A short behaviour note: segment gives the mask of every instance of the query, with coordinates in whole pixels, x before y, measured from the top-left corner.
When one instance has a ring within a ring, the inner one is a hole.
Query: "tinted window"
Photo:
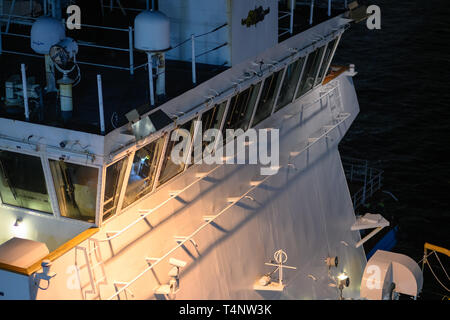
[[[156,173],[160,159],[165,138],[164,136],[136,151],[133,161],[132,167],[129,178],[123,205],[124,208],[131,204],[145,195],[151,192],[153,188]]]
[[[292,63],[287,67],[286,72],[280,92],[277,104],[276,111],[293,101],[294,95],[304,63],[304,58],[300,58],[300,59],[293,63]]]
[[[256,84],[258,85],[253,85],[248,88],[232,98],[228,110],[227,115],[223,129],[223,136],[224,142],[226,135],[226,129],[241,129],[245,132],[248,128],[253,112],[254,107],[258,96],[261,83]]]
[[[73,164],[62,161],[50,160],[50,166],[52,174],[59,205],[61,216],[69,218],[91,222],[95,222],[97,192],[98,176],[98,169],[96,168]]]
[[[127,157],[109,166],[106,171],[105,192],[104,196],[103,217],[103,221],[107,220],[108,218],[112,216],[116,213],[120,192],[122,188],[128,160],[128,157]]]
[[[12,152],[0,150],[0,195],[3,203],[24,208],[40,211],[48,213],[52,213],[49,197],[46,187],[46,183],[41,161],[39,157]]]
[[[320,48],[309,54],[306,63],[302,78],[300,84],[296,98],[301,96],[306,93],[313,88],[314,84],[315,78],[319,70],[319,66],[321,59],[322,54],[325,46]]]
[[[161,172],[159,179],[158,185],[163,184],[183,171],[186,165],[187,159],[186,159],[181,163],[177,163],[172,160],[171,154],[174,147],[179,143],[184,142],[190,144],[194,129],[194,119],[184,124],[178,129],[183,129],[189,131],[189,136],[185,136],[186,133],[184,131],[176,129],[171,133],[163,160],[164,161],[162,165]],[[186,144],[186,151],[188,147]]]
[[[261,94],[257,108],[252,125],[254,126],[265,119],[270,116],[272,111],[275,98],[281,81],[283,70],[279,70],[281,71],[276,72],[265,79]]]
[[[210,129],[220,129],[220,127],[226,107],[228,101],[225,101],[215,106],[209,110],[204,113],[201,118],[202,124],[202,133],[204,137],[206,132],[206,131]],[[201,139],[202,149],[201,148],[202,153],[208,145],[213,143],[214,141],[208,142],[210,141],[204,141],[204,139]],[[192,164],[200,160],[203,154],[198,154],[194,160],[194,148],[192,151]]]
[[[319,74],[316,81],[316,84],[322,83],[323,79],[325,76],[328,70],[326,70],[330,63],[332,58],[331,54],[332,54],[335,44],[336,46],[337,38],[328,43],[323,60],[322,64],[320,68]]]

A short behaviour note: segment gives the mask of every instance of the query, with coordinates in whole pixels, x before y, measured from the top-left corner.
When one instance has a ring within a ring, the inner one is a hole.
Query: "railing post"
[[[331,16],[331,0],[328,0],[328,16]]]
[[[129,58],[130,70],[130,74],[133,75],[134,73],[134,56],[133,37],[133,29],[130,25],[128,30],[129,38]]]
[[[314,0],[311,0],[310,11],[310,20],[309,22],[311,26],[313,23],[313,16],[314,4]]]
[[[104,135],[105,133],[104,111],[103,102],[102,86],[102,82],[101,75],[100,74],[97,74],[97,78],[98,94],[99,108],[100,122],[100,126],[101,134]]]
[[[22,81],[24,102],[25,113],[25,117],[26,121],[29,121],[29,110],[28,99],[27,82],[25,66],[25,64],[21,64]]]
[[[195,47],[195,36],[193,33],[191,36],[192,58],[192,80],[193,84],[196,84],[196,64]]]

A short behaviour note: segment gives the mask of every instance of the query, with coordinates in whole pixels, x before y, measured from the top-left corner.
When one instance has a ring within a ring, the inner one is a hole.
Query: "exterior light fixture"
[[[336,256],[334,257],[328,257],[325,259],[326,265],[327,263],[328,268],[335,267],[339,266],[338,265],[338,257]]]
[[[350,282],[350,279],[348,275],[344,272],[345,273],[342,273],[337,277],[338,281],[338,287],[340,291],[340,299],[343,300],[343,296],[342,293],[344,288],[349,286]]]

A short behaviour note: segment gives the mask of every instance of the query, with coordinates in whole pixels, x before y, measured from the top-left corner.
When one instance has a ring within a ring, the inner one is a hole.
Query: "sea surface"
[[[384,185],[382,190],[391,192],[399,201],[383,192],[366,211],[382,211],[386,218],[399,224],[398,242],[393,251],[405,254],[417,261],[423,258],[423,246],[425,242],[450,248],[450,68],[450,1],[442,0],[371,0],[370,4],[377,4],[381,9],[381,30],[369,30],[364,22],[354,25],[344,35],[333,63],[355,64],[358,74],[354,79],[361,110],[359,115],[341,144],[340,149],[343,156],[368,159],[374,167],[384,170]],[[433,277],[429,269],[425,269],[422,299],[440,299],[450,295]],[[445,286],[450,289],[450,283],[435,257],[429,257],[433,269]],[[440,259],[449,274],[450,268],[450,258],[440,254]]]

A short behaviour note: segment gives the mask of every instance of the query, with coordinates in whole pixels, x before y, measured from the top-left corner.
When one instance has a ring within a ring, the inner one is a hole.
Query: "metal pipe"
[[[290,22],[290,33],[292,36],[293,32],[294,18],[295,1],[296,0],[291,0],[291,5]]]
[[[328,0],[328,16],[331,16],[331,0]]]
[[[150,102],[151,106],[154,106],[155,104],[154,94],[153,77],[153,68],[152,57],[152,53],[148,52],[147,51],[148,65],[149,80],[150,94]]]
[[[313,16],[314,4],[314,0],[311,0],[310,11],[310,20],[309,22],[311,26],[313,23]]]
[[[25,64],[21,64],[22,81],[23,91],[24,103],[25,113],[25,117],[26,121],[29,121],[29,110],[28,99],[27,82],[25,66]]]
[[[51,0],[52,12],[52,17],[55,18],[56,18],[56,0]]]
[[[174,247],[159,258],[149,266],[131,280],[124,285],[124,287],[116,291],[116,293],[109,297],[107,300],[111,300],[119,295],[124,291],[131,285],[139,279],[146,273],[151,270],[162,261],[169,256],[175,251],[189,241],[207,226],[213,223],[217,219],[231,208],[237,203],[246,197],[250,193],[257,188],[263,183],[273,177],[273,175],[268,175],[262,179],[259,183],[253,186],[249,189],[243,194],[231,202],[217,214],[203,224],[192,233],[183,240],[179,242],[177,246]],[[337,127],[347,119],[350,114],[349,114],[345,119],[341,119],[338,123],[334,124],[326,133],[321,135],[316,142],[322,138]],[[306,150],[316,143],[314,142],[304,147],[294,158],[296,158]],[[154,212],[154,210],[150,210],[149,213]],[[217,166],[220,167],[224,164]]]
[[[46,17],[48,8],[47,0],[44,0],[43,4],[44,8],[44,14]]]
[[[129,37],[129,56],[130,70],[130,74],[133,75],[134,73],[134,58],[133,49],[134,51],[133,42],[133,29],[130,25],[129,28],[129,33],[128,31]]]
[[[0,28],[0,56],[2,53],[2,36],[1,25]]]
[[[165,54],[166,53],[162,52],[157,54],[158,59],[157,70],[156,90],[156,94],[159,98],[159,96],[164,97],[166,93],[165,84],[165,72],[166,74],[165,67],[165,63],[166,65],[165,58]]]
[[[97,74],[97,78],[98,94],[99,108],[100,122],[100,126],[101,134],[103,135],[105,134],[105,130],[104,111],[103,99],[102,88],[102,82],[101,75],[99,74]]]
[[[192,80],[193,84],[196,84],[196,64],[195,47],[195,35],[193,34],[191,35],[192,59]]]

